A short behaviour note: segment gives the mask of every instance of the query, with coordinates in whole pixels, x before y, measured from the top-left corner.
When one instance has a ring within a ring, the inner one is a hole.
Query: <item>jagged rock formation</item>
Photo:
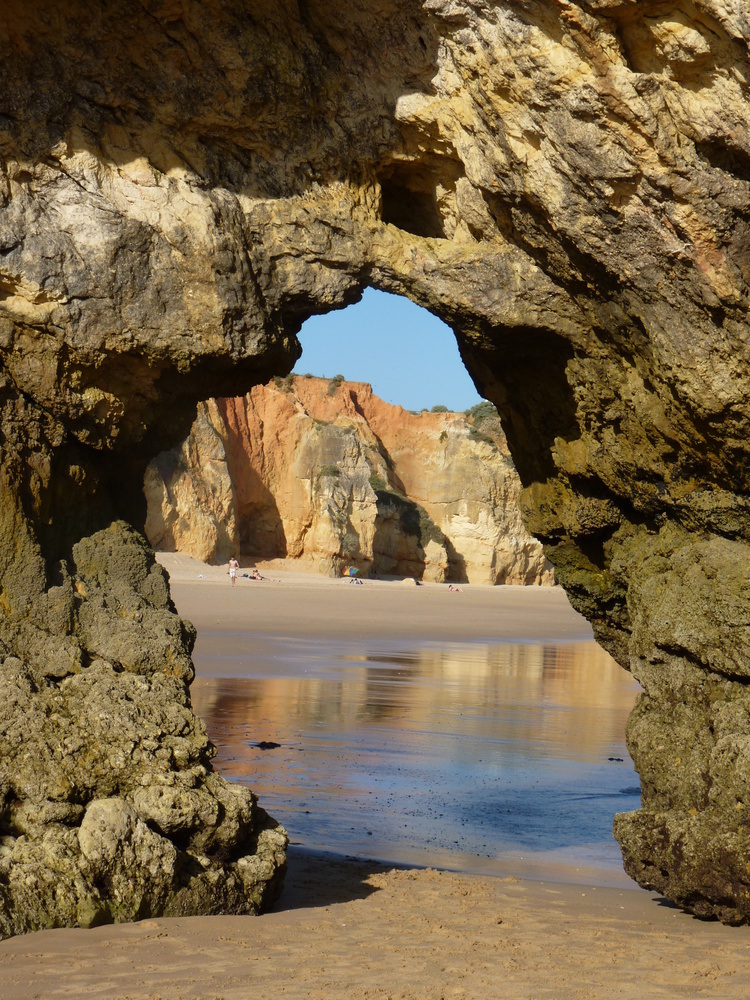
[[[144,479],[144,492],[148,505],[144,533],[156,550],[185,552],[204,562],[226,562],[232,554],[240,552],[240,536],[237,520],[236,493],[228,465],[226,444],[227,430],[216,402],[211,400],[200,404],[188,437],[178,447],[160,453],[147,467]]]
[[[627,735],[642,781],[642,809],[616,822],[628,872],[700,915],[735,921],[750,919],[750,697],[748,693],[750,630],[749,293],[750,145],[748,23],[745,7],[729,0],[573,0],[484,2],[396,0],[368,3],[218,0],[184,4],[166,0],[5,0],[0,21],[0,410],[2,437],[0,531],[3,682],[29,686],[18,703],[35,733],[33,691],[63,699],[107,670],[113,693],[131,686],[145,715],[161,716],[137,678],[142,655],[123,627],[139,617],[162,637],[160,675],[177,677],[184,706],[189,638],[147,569],[145,546],[117,523],[143,524],[142,479],[148,459],[186,437],[198,398],[236,394],[290,369],[298,351],[294,336],[305,317],[355,300],[365,284],[408,295],[449,322],[481,393],[498,405],[522,483],[526,524],[541,540],[575,606],[591,619],[599,639],[645,686]],[[105,875],[139,838],[140,802],[113,779],[86,790],[29,779],[8,741],[17,715],[3,707],[3,826],[15,864],[47,842],[46,871],[58,870],[69,856],[83,880],[82,826],[75,808],[119,798],[114,854],[92,852]],[[69,739],[85,755],[84,698],[77,694],[65,713],[52,714],[29,754],[51,762]],[[128,556],[91,576],[79,557],[95,537],[119,539]],[[27,891],[0,880],[7,929],[35,925]],[[23,817],[38,798],[46,833],[27,831]],[[219,822],[211,810],[197,812],[193,830]],[[46,912],[52,915],[54,894],[37,883]],[[230,878],[216,853],[216,878]],[[99,646],[113,620],[116,639]]]
[[[277,896],[285,863],[286,833],[257,806],[253,793],[214,774],[210,763],[214,750],[191,710],[187,686],[194,676],[190,656],[194,639],[193,627],[178,618],[170,599],[166,575],[132,529],[118,521],[73,545],[71,560],[59,563],[59,579],[45,591],[43,569],[27,542],[18,554],[30,560],[27,610],[3,637],[5,653],[0,674],[0,802],[3,835],[0,844],[0,936],[67,924],[91,925],[159,914],[258,912]],[[50,633],[55,624],[61,631],[56,644]]]
[[[551,584],[555,578],[538,542],[524,530],[518,509],[519,484],[497,416],[469,418],[458,413],[410,413],[375,397],[369,384],[291,376],[254,389],[244,397],[202,403],[188,439],[178,448],[158,455],[145,472],[144,490],[148,504],[146,533],[154,548],[185,552],[207,562],[225,562],[233,550],[262,558],[288,557],[308,563],[321,572],[337,575],[351,562],[362,569],[441,582],[447,580],[486,583]]]

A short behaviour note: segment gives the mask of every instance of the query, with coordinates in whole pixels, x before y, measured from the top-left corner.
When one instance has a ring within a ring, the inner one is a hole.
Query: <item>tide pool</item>
[[[639,808],[638,779],[624,745],[624,725],[640,687],[594,642],[434,642],[398,640],[325,641],[234,631],[223,639],[219,630],[204,634],[195,656],[198,676],[192,687],[193,703],[218,751],[214,766],[227,778],[251,785],[263,807],[287,827],[292,841],[308,848],[402,864],[426,865],[483,874],[514,875],[605,885],[629,885],[611,829],[614,813]]]

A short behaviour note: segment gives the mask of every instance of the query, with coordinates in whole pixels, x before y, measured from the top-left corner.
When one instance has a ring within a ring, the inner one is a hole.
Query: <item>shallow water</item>
[[[638,780],[624,746],[624,725],[638,691],[638,684],[592,641],[552,644],[494,643],[325,642],[234,633],[221,644],[213,637],[196,651],[197,678],[192,689],[194,705],[218,749],[216,768],[230,779],[250,784],[266,809],[286,826],[293,841],[311,848],[398,863],[430,865],[486,874],[512,874],[610,885],[628,884],[611,831],[613,814],[639,806]],[[281,744],[278,748],[260,749],[261,741]]]

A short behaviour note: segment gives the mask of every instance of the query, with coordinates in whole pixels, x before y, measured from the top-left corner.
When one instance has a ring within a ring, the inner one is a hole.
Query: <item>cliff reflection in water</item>
[[[280,640],[268,645],[262,640],[248,647],[246,677],[217,678],[199,677],[193,685],[193,703],[218,748],[216,766],[225,776],[251,784],[268,810],[286,824],[293,838],[311,847],[388,860],[487,871],[498,865],[532,874],[570,874],[588,869],[592,881],[617,883],[622,864],[610,831],[614,812],[638,807],[638,781],[624,746],[624,727],[639,686],[593,642],[552,645],[498,644],[444,644],[410,649],[385,643],[334,647]],[[263,751],[254,744],[265,740],[280,743],[280,748]]]

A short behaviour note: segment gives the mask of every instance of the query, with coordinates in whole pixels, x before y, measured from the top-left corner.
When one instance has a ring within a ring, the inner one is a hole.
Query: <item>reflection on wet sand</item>
[[[515,644],[453,644],[408,646],[377,642],[329,645],[280,639],[273,643],[248,643],[243,677],[220,678],[199,676],[193,686],[193,701],[218,749],[216,767],[228,777],[251,784],[265,807],[307,846],[388,860],[487,871],[498,865],[528,874],[563,875],[563,869],[590,869],[593,882],[618,882],[619,854],[610,833],[613,813],[638,806],[638,781],[624,747],[624,725],[639,688],[594,642],[549,645]],[[282,744],[271,751],[256,747],[261,740]]]

